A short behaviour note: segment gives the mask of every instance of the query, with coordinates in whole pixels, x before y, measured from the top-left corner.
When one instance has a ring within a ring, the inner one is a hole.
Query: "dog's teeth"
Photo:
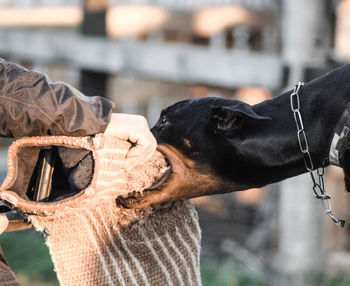
[[[170,169],[171,168],[169,164],[168,166],[164,167],[160,170],[160,173],[163,174],[170,170]]]

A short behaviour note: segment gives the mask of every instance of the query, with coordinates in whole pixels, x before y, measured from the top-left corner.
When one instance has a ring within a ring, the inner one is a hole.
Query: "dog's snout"
[[[155,126],[157,125],[153,126],[150,130],[153,135],[156,139],[158,141],[159,132],[157,127]]]

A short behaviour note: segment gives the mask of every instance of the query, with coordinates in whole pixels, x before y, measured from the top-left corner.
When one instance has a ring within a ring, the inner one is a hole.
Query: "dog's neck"
[[[300,101],[300,110],[303,120],[306,135],[313,163],[315,168],[332,164],[338,165],[344,168],[343,164],[345,148],[350,149],[350,143],[343,144],[350,135],[350,98],[350,65],[346,65],[335,70],[306,84],[301,88],[299,93]],[[272,130],[277,130],[281,132],[281,144],[280,161],[283,164],[279,166],[280,170],[279,179],[283,179],[306,172],[304,161],[304,156],[299,148],[297,136],[297,129],[290,103],[290,95],[293,91],[291,90],[273,99],[254,106],[259,115],[265,116],[269,116],[274,119],[270,126]]]
[[[329,160],[330,164],[340,166],[344,166],[346,162],[345,163],[346,152],[350,147],[350,103],[348,103],[340,119],[334,129],[334,133],[333,137],[329,151]]]

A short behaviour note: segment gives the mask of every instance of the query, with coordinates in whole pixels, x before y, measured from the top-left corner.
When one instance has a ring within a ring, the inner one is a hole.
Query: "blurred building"
[[[79,71],[84,70],[109,74],[103,89],[98,90],[117,102],[121,111],[147,114],[153,124],[161,108],[180,99],[191,97],[197,86],[204,85],[209,87],[206,95],[218,95],[222,93],[231,97],[234,90],[241,87],[256,86],[277,90],[281,87],[283,66],[278,54],[280,46],[276,12],[278,8],[276,1],[268,0],[250,1],[101,1],[37,1],[0,1],[0,51],[1,55],[25,62],[37,68],[50,73],[48,69],[67,68],[67,76],[57,78],[79,85]],[[154,81],[160,88],[160,92],[154,92]]]

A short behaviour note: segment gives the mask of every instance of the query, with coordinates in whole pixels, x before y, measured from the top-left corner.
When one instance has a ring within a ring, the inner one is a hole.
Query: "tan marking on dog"
[[[186,138],[183,139],[184,144],[187,148],[191,149],[192,147],[190,140]]]

